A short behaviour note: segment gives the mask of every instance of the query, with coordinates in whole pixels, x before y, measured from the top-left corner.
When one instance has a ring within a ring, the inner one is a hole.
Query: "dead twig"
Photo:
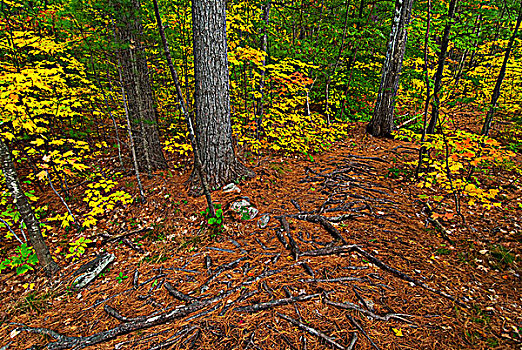
[[[165,289],[174,297],[179,300],[182,301],[190,303],[198,299],[185,294],[175,289],[169,282],[165,282],[164,285]]]
[[[278,316],[291,323],[306,332],[324,341],[328,344],[336,348],[341,350],[345,350],[346,348],[335,341],[332,337],[328,336],[322,332],[304,324],[286,315],[277,312],[277,316]]]
[[[307,295],[303,295],[294,297],[279,299],[274,300],[267,302],[260,303],[248,306],[238,307],[234,308],[235,311],[242,312],[247,312],[251,313],[260,311],[264,310],[278,306],[285,305],[301,301],[305,301],[321,296],[320,292],[315,294]]]
[[[335,306],[335,307],[347,310],[354,310],[359,312],[374,319],[381,321],[389,321],[390,319],[394,319],[402,321],[408,323],[412,323],[411,321],[404,318],[405,317],[412,317],[411,315],[403,314],[397,314],[393,313],[384,315],[385,316],[378,315],[372,312],[373,311],[366,310],[355,304],[347,302],[343,303],[339,303],[328,300],[324,300],[327,305]]]

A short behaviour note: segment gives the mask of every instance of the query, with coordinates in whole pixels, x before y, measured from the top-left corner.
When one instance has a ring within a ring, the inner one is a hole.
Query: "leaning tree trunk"
[[[492,96],[489,110],[486,117],[481,133],[487,136],[489,133],[494,114],[497,106],[497,102],[500,95],[500,91],[503,80],[505,76],[506,69],[510,54],[519,28],[522,21],[522,2],[521,5],[513,34],[510,39],[504,57],[503,61]]]
[[[427,130],[427,134],[432,134],[435,132],[435,128],[438,121],[440,108],[440,98],[439,94],[441,87],[446,57],[447,52],[449,44],[449,37],[453,23],[455,15],[456,4],[457,0],[451,0],[449,5],[448,16],[447,14],[448,20],[444,31],[439,53],[438,60],[437,70],[435,74],[435,78],[433,96],[432,109],[432,113],[430,121]]]
[[[375,104],[374,113],[370,122],[367,127],[367,132],[375,136],[390,136],[394,128],[393,119],[395,100],[398,88],[403,59],[406,47],[407,37],[407,29],[410,18],[413,0],[396,0],[395,5],[395,11],[385,59],[382,70],[382,74],[377,99]]]
[[[26,225],[30,242],[36,253],[40,264],[42,264],[44,272],[51,278],[59,269],[59,266],[53,261],[48,248],[42,235],[40,229],[39,224],[29,203],[23,191],[13,163],[11,158],[9,149],[0,137],[0,157],[1,169],[4,175],[7,187],[11,194],[14,202],[20,214],[21,218]]]
[[[206,175],[208,183],[211,189],[216,189],[243,176],[252,176],[253,172],[248,169],[237,160],[232,143],[232,133],[230,111],[229,77],[227,53],[225,0],[192,0],[193,36],[194,67],[195,83],[195,130],[203,171]],[[198,175],[193,173],[192,180],[193,188],[199,188]]]
[[[140,5],[139,0],[132,0],[119,3],[120,7],[117,16],[117,30],[124,86],[126,94],[136,149],[136,154],[140,170],[150,173],[155,170],[167,168],[167,164],[163,154],[159,136],[159,132],[156,113],[150,81],[146,55],[142,40],[143,27],[141,22]]]

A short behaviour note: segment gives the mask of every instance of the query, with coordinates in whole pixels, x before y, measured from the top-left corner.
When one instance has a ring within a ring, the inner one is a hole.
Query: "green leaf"
[[[26,264],[19,266],[16,270],[16,274],[19,275],[23,274],[28,271],[31,270],[35,270],[32,267]]]
[[[217,221],[217,219],[215,218],[209,218],[208,220],[208,224],[211,225],[215,224]]]
[[[27,260],[28,265],[29,264],[33,264],[34,265],[38,263],[38,258],[36,254],[32,254]]]

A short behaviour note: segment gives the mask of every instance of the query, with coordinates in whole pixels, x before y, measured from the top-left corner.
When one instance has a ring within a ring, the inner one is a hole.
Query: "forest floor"
[[[51,287],[38,273],[16,277],[13,273],[0,276],[3,307],[0,314],[0,347],[10,344],[9,349],[23,349],[56,341],[70,348],[82,348],[98,337],[115,338],[89,347],[99,349],[148,349],[183,348],[206,349],[495,349],[522,348],[521,251],[522,229],[521,210],[461,206],[466,224],[458,217],[439,221],[445,232],[434,226],[418,196],[429,190],[416,187],[406,174],[397,171],[405,161],[417,158],[414,146],[406,142],[365,136],[362,124],[354,123],[349,137],[311,160],[280,156],[260,159],[255,169],[257,176],[238,185],[242,193],[213,192],[213,199],[224,206],[225,226],[221,233],[213,235],[201,226],[204,198],[190,198],[184,186],[189,172],[173,172],[172,176],[156,176],[146,180],[147,203],[132,205],[107,218],[89,238],[99,242],[73,264],[61,260],[60,285]],[[116,260],[104,274],[80,292],[68,288],[72,272],[103,250],[116,254]],[[231,202],[247,196],[260,212],[256,218],[244,221],[228,209]],[[151,225],[154,229],[129,236],[127,241],[101,243],[103,230],[114,236]],[[522,188],[514,186],[503,189],[503,207],[520,200]],[[40,334],[16,330],[19,326],[51,329],[65,337],[39,329]],[[63,237],[57,235],[49,238],[52,251],[61,246]],[[257,219],[266,213],[271,216],[266,228],[259,228]],[[448,212],[455,209],[450,197],[444,203]],[[188,301],[180,301],[167,290],[166,285],[180,297]],[[35,283],[32,291],[25,283]]]

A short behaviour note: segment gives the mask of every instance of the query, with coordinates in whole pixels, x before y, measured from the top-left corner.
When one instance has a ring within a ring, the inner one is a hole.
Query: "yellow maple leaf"
[[[36,145],[36,146],[40,146],[44,144],[46,142],[42,139],[36,139],[35,141],[31,141],[30,143]]]
[[[397,329],[398,328],[392,328],[393,333],[394,331],[395,336],[399,337],[403,337],[404,336],[401,328]]]

